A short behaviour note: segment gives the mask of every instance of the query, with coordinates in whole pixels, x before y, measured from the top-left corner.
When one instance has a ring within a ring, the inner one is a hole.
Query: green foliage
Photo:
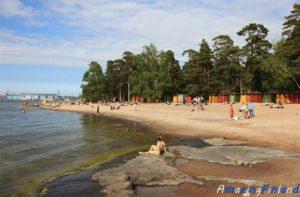
[[[271,51],[272,44],[266,39],[269,31],[265,26],[261,24],[251,23],[242,28],[237,34],[245,38],[245,45],[241,48],[234,45],[234,41],[227,35],[218,35],[213,40],[213,52],[204,38],[201,42],[199,50],[188,49],[184,51],[182,55],[187,55],[188,59],[181,68],[172,50],[160,51],[152,44],[144,46],[142,52],[138,54],[134,54],[128,51],[124,52],[121,59],[111,60],[107,62],[105,76],[103,75],[101,67],[97,62],[91,62],[88,71],[83,75],[82,96],[88,101],[95,101],[107,97],[111,98],[118,97],[123,100],[126,100],[128,93],[132,96],[139,95],[150,101],[158,100],[166,100],[174,95],[182,93],[193,96],[205,95],[223,93],[244,93],[250,91],[270,92],[270,90],[281,91],[299,91],[300,71],[300,4],[295,4],[289,16],[285,17],[285,21],[283,25],[283,38],[275,43]]]
[[[288,65],[287,70],[290,76],[290,80],[294,82],[289,85],[291,85],[290,89],[295,91],[296,90],[300,90],[299,84],[300,80],[300,4],[294,4],[293,9],[290,15],[284,18],[286,19],[286,20],[283,25],[283,32],[284,40],[280,46],[277,51],[277,54],[281,55],[284,58]]]
[[[210,90],[209,84],[211,80],[211,72],[213,67],[212,58],[212,52],[207,42],[203,39],[200,45],[200,47],[199,51],[192,50],[192,49],[184,51],[182,55],[188,54],[188,60],[183,67],[183,70],[185,82],[187,84],[185,90],[186,94],[194,96],[199,96],[197,95],[203,94],[207,95],[207,94],[211,93],[211,88]]]
[[[242,53],[245,60],[245,66],[247,74],[251,76],[249,83],[250,85],[249,90],[254,91],[262,91],[262,85],[264,76],[262,74],[262,64],[263,60],[267,59],[270,54],[269,52],[272,46],[272,44],[266,39],[269,30],[261,24],[251,23],[236,33],[240,36],[245,36],[246,45],[242,48]]]
[[[89,66],[89,67],[88,71],[85,72],[83,76],[83,84],[81,85],[82,91],[82,97],[88,101],[96,101],[105,98],[105,87],[104,74],[103,76],[101,65],[94,61],[92,61]]]
[[[176,61],[172,53],[168,52],[158,52],[156,48],[153,44],[148,45],[144,47],[142,53],[136,56],[134,64],[136,69],[132,73],[130,77],[130,82],[132,89],[132,94],[140,95],[144,98],[148,98],[150,100],[166,98],[168,92],[173,86],[172,81],[171,68],[176,68]],[[177,73],[173,78],[174,82],[177,78]],[[176,88],[176,86],[173,87]]]
[[[229,92],[242,92],[242,84],[246,84],[243,80],[246,78],[242,75],[244,74],[244,69],[240,63],[240,49],[236,46],[234,46],[233,40],[227,35],[219,35],[213,39],[214,43],[214,61],[215,65],[213,75],[214,89],[217,90],[215,93],[220,92],[228,93]]]

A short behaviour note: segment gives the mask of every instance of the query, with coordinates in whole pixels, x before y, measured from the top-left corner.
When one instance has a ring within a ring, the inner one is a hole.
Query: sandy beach
[[[234,121],[229,118],[229,105],[223,104],[210,104],[205,106],[206,110],[202,111],[192,111],[193,107],[186,105],[174,105],[140,103],[135,111],[133,105],[121,106],[119,110],[111,110],[110,106],[100,105],[100,116],[109,116],[138,122],[156,132],[181,137],[196,138],[212,138],[212,141],[206,140],[209,144],[213,143],[216,148],[220,145],[213,138],[224,139],[229,140],[227,145],[233,145],[232,151],[222,153],[223,147],[216,152],[212,152],[211,159],[218,156],[214,154],[220,154],[222,157],[229,158],[226,154],[245,157],[252,156],[254,160],[263,155],[254,152],[234,153],[234,146],[240,144],[249,147],[264,147],[294,153],[300,153],[300,105],[286,105],[284,109],[275,109],[259,104],[255,104],[255,118],[251,119]],[[294,186],[300,183],[299,163],[299,158],[275,158],[251,165],[247,164],[228,165],[217,162],[199,159],[185,159],[174,166],[175,168],[191,177],[198,177],[204,183],[201,185],[185,182],[175,186],[168,185],[147,187],[139,186],[135,189],[138,196],[150,196],[154,194],[157,196],[186,196],[187,192],[191,196],[199,196],[199,194],[207,196],[219,196],[216,192],[219,185],[230,185],[236,187],[241,187],[249,185],[239,180],[252,180],[273,185],[281,185]],[[53,109],[57,110],[70,111],[75,112],[96,114],[97,108],[97,104],[89,105],[70,105],[64,104]],[[237,110],[242,106],[235,103],[234,108],[237,115],[241,115]],[[241,194],[222,194],[225,196],[241,196]],[[217,177],[217,179],[208,179],[204,177]],[[272,194],[264,194],[267,196],[272,196]],[[194,154],[197,156],[201,152]]]
[[[150,127],[153,131],[164,134],[205,138],[220,137],[232,140],[246,141],[249,146],[257,146],[268,147],[281,150],[300,153],[300,105],[295,104],[285,105],[285,109],[273,109],[261,104],[255,104],[255,119],[233,121],[229,117],[229,106],[224,104],[210,104],[205,106],[206,111],[192,111],[193,106],[181,105],[177,106],[173,105],[140,103],[135,111],[133,105],[121,106],[119,110],[110,110],[109,106],[100,105],[100,117],[103,115],[115,117],[139,122],[144,125]],[[65,104],[54,109],[59,110],[70,111],[96,114],[96,104],[92,106],[88,105],[69,105]],[[239,114],[238,109],[242,106],[236,103],[234,106],[236,114]]]

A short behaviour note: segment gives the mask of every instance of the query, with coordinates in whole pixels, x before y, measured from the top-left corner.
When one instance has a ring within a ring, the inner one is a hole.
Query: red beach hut
[[[191,96],[187,96],[186,98],[185,96],[185,103],[192,103],[192,97]]]
[[[257,103],[262,103],[263,97],[263,95],[262,94],[258,92],[253,92],[255,93],[250,94],[250,102]]]
[[[300,93],[290,93],[289,96],[289,100],[291,104],[300,104]]]
[[[229,99],[229,95],[225,94],[220,94],[219,97],[219,103],[223,103],[227,102],[228,104]]]

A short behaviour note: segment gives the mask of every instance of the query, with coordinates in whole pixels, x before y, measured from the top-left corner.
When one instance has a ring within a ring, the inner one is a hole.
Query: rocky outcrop
[[[209,139],[204,139],[202,140],[208,144],[215,146],[223,146],[238,145],[244,145],[248,143],[244,141],[237,141],[229,140],[222,138],[207,138]]]
[[[213,146],[201,148],[195,148],[187,146],[173,146],[169,147],[170,151],[175,153],[181,157],[185,159],[192,159],[205,160],[211,162],[219,163],[229,165],[251,165],[268,160],[276,158],[300,158],[299,154],[288,153],[283,151],[275,150],[268,148],[260,147],[238,146]]]
[[[106,194],[112,195],[123,196],[129,196],[133,195],[133,188],[138,185],[146,186],[150,186],[177,185],[184,182],[187,182],[202,185],[200,184],[204,184],[199,180],[188,175],[179,170],[174,167],[174,155],[170,154],[165,157],[153,155],[140,155],[124,164],[117,167],[101,171],[93,175],[92,179],[97,181],[103,187],[102,192]]]
[[[169,147],[169,152],[165,153],[164,156],[148,155],[140,155],[117,167],[112,168],[100,171],[92,176],[92,179],[98,182],[102,187],[101,192],[110,196],[131,196],[135,195],[134,190],[135,186],[170,186],[179,184],[185,182],[202,185],[201,180],[212,180],[232,182],[240,182],[246,184],[261,184],[258,180],[235,179],[223,177],[208,176],[192,177],[177,169],[176,166],[181,165],[190,159],[206,160],[206,161],[229,165],[254,165],[259,162],[277,158],[300,158],[299,154],[288,153],[283,151],[274,150],[269,148],[229,145],[229,147],[227,142],[225,146],[220,145],[198,148],[187,146],[173,146]],[[221,144],[219,140],[213,140],[219,144]]]

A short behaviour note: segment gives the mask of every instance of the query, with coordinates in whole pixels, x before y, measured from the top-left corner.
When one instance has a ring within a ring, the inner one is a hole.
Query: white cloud
[[[17,16],[28,17],[32,15],[33,9],[30,7],[23,5],[21,1],[17,0],[1,0],[0,5],[1,12],[0,12],[2,16],[7,17],[12,17]]]
[[[153,3],[130,1],[66,0],[48,1],[48,10],[57,21],[67,27],[77,28],[73,34],[64,37],[50,38],[45,35],[37,36],[25,36],[20,32],[5,32],[1,34],[1,63],[22,64],[56,65],[63,66],[86,66],[92,60],[99,60],[103,66],[107,60],[121,57],[122,52],[127,51],[139,52],[143,45],[153,42],[161,50],[169,49],[174,50],[177,58],[182,61],[186,59],[180,55],[184,49],[196,48],[203,37],[211,43],[211,39],[219,34],[229,34],[239,45],[243,45],[243,38],[237,36],[235,33],[250,22],[262,23],[270,30],[268,38],[272,41],[280,38],[281,30],[284,17],[291,10],[294,0],[235,0],[228,1],[214,0],[188,1],[180,0],[176,1],[166,0],[160,0]],[[13,0],[14,4],[5,15],[7,17],[15,15],[27,17],[29,9],[34,14],[32,8],[17,3],[21,1]]]
[[[24,5],[20,0],[0,0],[0,7],[1,13],[0,11],[0,16],[7,18],[19,17],[24,19],[25,23],[28,25],[35,25],[40,26],[45,24],[39,20],[38,12],[31,7],[29,6]]]

